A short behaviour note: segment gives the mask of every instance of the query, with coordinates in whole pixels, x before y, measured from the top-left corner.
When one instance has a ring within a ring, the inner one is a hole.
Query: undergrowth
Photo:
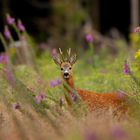
[[[48,48],[46,51],[37,56],[34,47],[34,43],[24,28],[21,29],[16,27],[15,21],[11,25],[15,30],[19,36],[19,41],[13,41],[12,35],[4,37],[1,33],[1,40],[5,48],[5,53],[0,55],[0,109],[0,139],[3,140],[9,139],[9,135],[13,140],[18,139],[29,140],[27,139],[40,140],[46,139],[85,140],[108,139],[139,139],[140,123],[139,115],[140,115],[139,105],[140,101],[140,91],[139,78],[140,74],[139,67],[139,60],[135,60],[134,57],[133,50],[128,50],[127,45],[125,48],[122,40],[117,40],[118,49],[118,53],[113,55],[109,54],[108,48],[100,48],[100,52],[98,54],[91,48],[87,51],[83,51],[82,55],[78,54],[78,60],[73,68],[74,74],[75,84],[77,88],[90,90],[103,94],[111,92],[126,94],[129,98],[128,103],[131,107],[131,113],[126,117],[119,119],[113,116],[112,110],[106,111],[100,114],[100,110],[95,112],[88,112],[86,105],[81,101],[76,102],[71,99],[71,97],[68,97],[64,90],[60,70],[54,63],[52,57],[52,53],[55,49]],[[68,107],[68,100],[72,100],[72,107]],[[90,47],[94,47],[94,45],[90,44]]]

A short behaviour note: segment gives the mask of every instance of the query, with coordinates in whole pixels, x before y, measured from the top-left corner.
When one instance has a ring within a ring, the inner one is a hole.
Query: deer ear
[[[56,65],[60,66],[61,65],[61,61],[57,56],[53,56],[53,59]]]
[[[71,64],[72,66],[76,61],[76,54],[72,56],[71,56],[69,60],[69,61]]]

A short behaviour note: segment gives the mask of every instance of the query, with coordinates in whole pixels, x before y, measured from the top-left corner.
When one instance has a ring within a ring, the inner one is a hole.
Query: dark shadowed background
[[[100,32],[105,35],[109,35],[111,30],[115,28],[128,40],[130,30],[132,26],[139,24],[139,10],[137,4],[137,0],[129,0],[125,1],[119,0],[115,1],[109,0],[107,1],[101,0],[58,0],[6,0],[0,0],[0,7],[1,10],[0,15],[0,31],[3,32],[3,27],[5,23],[5,14],[8,13],[16,18],[20,18],[23,22],[27,30],[38,42],[44,41],[42,42],[47,41],[52,35],[56,39],[61,40],[61,36],[67,36],[67,32],[69,37],[73,36],[77,36],[76,34],[77,32],[81,33],[82,27],[86,22],[90,20],[94,29]],[[135,14],[135,19],[130,16]]]

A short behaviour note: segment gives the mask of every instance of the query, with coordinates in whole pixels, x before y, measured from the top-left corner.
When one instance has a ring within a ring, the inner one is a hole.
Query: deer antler
[[[71,56],[71,48],[70,48],[67,50],[68,56],[67,60],[69,60]]]
[[[76,60],[76,54],[72,54],[71,56],[71,49],[70,47],[67,51],[68,55],[67,61],[68,61],[72,64],[74,64]]]
[[[59,48],[59,53],[61,58],[63,62],[65,61],[62,50]]]

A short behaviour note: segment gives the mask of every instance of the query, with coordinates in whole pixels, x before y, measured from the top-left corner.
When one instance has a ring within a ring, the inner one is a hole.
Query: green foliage
[[[87,120],[84,124],[90,123],[90,115],[86,119],[85,114],[88,114],[86,107],[80,100],[78,102],[74,102],[70,109],[68,106],[68,99],[71,97],[67,97],[62,85],[59,85],[55,87],[51,87],[50,81],[61,77],[60,69],[55,65],[53,61],[49,51],[47,51],[39,56],[35,58],[36,64],[38,71],[33,67],[23,64],[15,65],[11,64],[14,70],[13,72],[14,76],[16,82],[15,85],[11,85],[3,74],[5,68],[5,64],[1,64],[1,78],[0,82],[1,94],[0,98],[2,102],[8,108],[7,112],[13,112],[9,114],[13,119],[15,126],[19,127],[18,132],[23,138],[26,133],[27,137],[25,139],[30,135],[24,127],[23,122],[25,123],[25,121],[19,119],[15,112],[20,112],[23,118],[27,119],[28,125],[26,126],[34,132],[34,130],[39,130],[39,125],[41,124],[47,129],[44,125],[45,122],[49,123],[49,127],[53,128],[53,135],[50,136],[51,138],[56,136],[59,139],[63,134],[63,139],[83,139],[82,131],[84,131],[80,129],[75,134],[72,130],[76,128],[82,127],[84,129],[88,129],[80,123],[80,127],[76,126],[76,120],[83,122],[83,120]],[[124,60],[127,58],[128,54],[124,55],[121,51],[123,49],[120,49],[122,44],[118,42],[118,51],[120,51],[115,57],[110,55],[108,51],[102,52],[97,55],[95,51],[92,57],[92,51],[88,51],[78,57],[78,61],[73,68],[74,74],[75,84],[77,88],[84,89],[97,92],[100,94],[104,94],[110,92],[118,92],[122,91],[128,94],[130,98],[130,102],[134,111],[131,119],[134,118],[139,124],[139,119],[137,111],[139,100],[139,91],[136,83],[131,75],[125,75],[123,71],[124,65]],[[61,123],[66,122],[72,126],[67,128],[70,131],[67,136],[64,133],[63,127],[66,125]],[[137,78],[139,74],[136,63],[132,63],[131,67]],[[45,93],[45,98],[40,102],[36,102],[36,98],[38,97],[41,92]],[[116,121],[117,125],[126,127],[125,131],[128,131],[127,127],[132,128],[132,126],[129,126],[129,121],[125,124],[121,124]],[[106,133],[105,130],[101,125],[98,129],[104,134],[107,134],[111,137],[111,134]],[[14,103],[19,103],[20,107],[16,109],[12,107]],[[94,113],[93,120],[98,123],[98,119]],[[39,119],[38,125],[34,126],[34,118],[35,120]],[[105,115],[109,115],[110,121],[114,119],[110,113]],[[94,63],[88,62],[88,58],[92,58]],[[37,136],[40,138],[42,137],[43,131]],[[111,131],[113,127],[110,122],[110,131]],[[104,118],[103,125],[106,125]],[[32,137],[36,136],[33,132]],[[87,134],[86,130],[83,132]],[[95,131],[96,135],[99,133]],[[66,121],[71,120],[68,122]]]
[[[128,132],[133,132],[133,128],[137,126],[140,131],[139,125],[140,121],[139,117],[140,91],[140,77],[139,60],[130,59],[135,56],[128,52],[127,44],[122,40],[117,40],[116,42],[118,54],[112,55],[111,54],[108,47],[100,48],[98,53],[94,50],[93,45],[90,45],[90,49],[86,51],[80,50],[77,62],[73,68],[74,80],[76,88],[88,90],[96,92],[100,94],[112,93],[113,92],[118,93],[122,92],[128,95],[127,105],[129,105],[131,110],[128,119],[118,121],[118,117],[113,115],[113,110],[106,111],[100,110],[92,113],[88,111],[87,107],[78,95],[76,91],[72,89],[62,81],[60,69],[55,64],[50,53],[49,49],[47,50],[39,56],[35,55],[35,51],[33,49],[35,45],[34,41],[26,34],[21,34],[21,37],[26,37],[25,40],[19,40],[21,46],[16,47],[12,46],[14,42],[8,42],[9,47],[7,47],[6,41],[1,34],[1,38],[6,51],[6,53],[1,55],[0,64],[0,105],[2,109],[1,111],[6,121],[11,123],[10,125],[7,123],[3,125],[12,126],[8,132],[9,136],[15,129],[17,132],[15,139],[20,137],[23,139],[49,139],[80,139],[78,140],[86,139],[90,136],[99,138],[100,139],[109,139],[121,137],[125,138],[129,137],[136,138],[139,132],[135,132],[135,137]],[[124,63],[126,59],[130,60],[129,65],[131,70],[128,74],[124,73]],[[70,95],[64,90],[64,86],[69,90],[76,95],[77,99],[75,102]],[[6,127],[4,127],[2,132],[0,132],[0,139],[4,139],[4,132]],[[70,39],[67,43],[71,46],[74,42]],[[77,20],[76,16],[71,15],[72,20]],[[102,138],[101,134],[107,136]],[[14,49],[14,55],[11,49]],[[51,129],[52,133],[49,133]]]
[[[66,45],[68,47],[74,48],[79,45],[78,43],[79,39],[78,37],[82,31],[81,32],[82,23],[86,21],[87,19],[88,14],[86,9],[83,8],[80,1],[78,0],[73,0],[69,1],[65,0],[61,0],[57,1],[58,0],[53,0],[52,3],[53,9],[53,13],[52,17],[53,21],[53,25],[50,29],[50,34],[54,37],[52,38],[53,42],[53,45],[57,47],[63,47],[64,50]]]

